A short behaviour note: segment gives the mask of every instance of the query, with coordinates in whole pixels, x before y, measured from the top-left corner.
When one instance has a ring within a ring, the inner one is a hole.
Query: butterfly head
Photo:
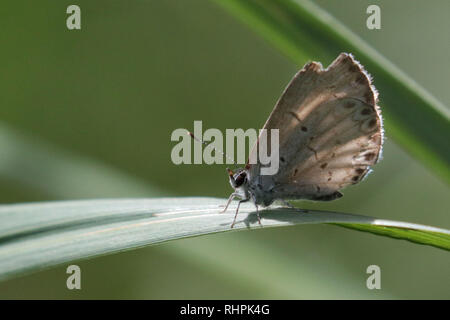
[[[240,168],[235,171],[237,172],[234,172],[228,168],[227,167],[227,171],[229,175],[229,178],[231,186],[235,189],[239,188],[246,185],[247,183],[247,173],[244,169]]]

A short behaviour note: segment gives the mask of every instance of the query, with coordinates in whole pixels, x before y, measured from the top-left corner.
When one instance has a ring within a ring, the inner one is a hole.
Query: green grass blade
[[[82,259],[113,253],[182,238],[243,229],[259,229],[253,205],[243,203],[235,229],[229,229],[235,212],[232,207],[226,214],[220,214],[219,205],[224,204],[225,200],[210,198],[156,198],[154,199],[110,199],[32,203],[0,206],[0,279],[6,279],[18,275],[37,271],[60,264]],[[308,224],[329,223],[433,246],[450,251],[450,231],[432,227],[408,223],[377,219],[358,215],[319,211],[303,211],[295,209],[276,208],[261,212],[264,227],[285,226],[299,224]]]
[[[326,12],[307,0],[300,1],[288,0],[236,0],[222,1],[215,1],[223,6],[251,27],[292,60],[300,67],[309,60],[321,61],[324,65],[328,65],[340,52],[351,52],[366,68],[374,78],[375,84],[380,93],[380,104],[382,108],[387,137],[391,137],[412,155],[432,170],[445,181],[450,182],[450,150],[448,140],[450,136],[450,112],[446,107],[399,69],[361,39],[350,31]]]

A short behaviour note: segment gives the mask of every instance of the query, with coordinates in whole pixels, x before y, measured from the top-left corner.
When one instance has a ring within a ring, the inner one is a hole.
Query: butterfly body
[[[295,75],[281,96],[263,128],[267,130],[267,140],[269,142],[272,128],[278,130],[279,138],[279,170],[273,175],[264,175],[260,172],[263,165],[258,162],[248,162],[245,168],[233,173],[230,169],[230,182],[235,191],[230,197],[227,206],[234,197],[239,197],[242,202],[251,200],[256,205],[268,206],[277,199],[284,200],[303,199],[321,201],[329,201],[342,197],[341,188],[360,182],[370,171],[370,167],[376,163],[380,157],[383,143],[383,131],[380,110],[377,104],[378,94],[371,82],[371,78],[351,54],[341,53],[329,67],[325,69],[317,62],[308,63]],[[260,141],[258,140],[251,152],[249,159],[256,159]]]

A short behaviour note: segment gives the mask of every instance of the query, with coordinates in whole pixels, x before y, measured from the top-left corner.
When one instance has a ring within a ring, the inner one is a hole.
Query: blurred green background
[[[108,197],[200,196],[226,197],[232,192],[222,165],[173,165],[169,153],[175,143],[170,141],[170,133],[177,128],[192,129],[194,120],[202,120],[204,128],[261,128],[280,94],[297,69],[294,64],[216,4],[210,0],[52,1],[7,1],[0,3],[1,70],[0,75],[0,203]],[[450,298],[450,257],[447,251],[327,225],[302,226],[227,233],[182,240],[76,263],[82,269],[82,291],[67,290],[65,266],[0,283],[0,298],[196,299],[411,298]],[[447,78],[450,73],[450,1],[399,1],[321,0],[316,2],[392,61],[446,105],[450,105],[450,92]],[[342,200],[324,204],[303,202],[302,207],[348,212],[450,228],[450,191],[448,186],[399,148],[386,132],[384,159],[363,183],[345,190]],[[82,30],[70,31],[66,28],[66,7],[74,3],[81,7]],[[373,263],[381,267],[382,290],[366,289],[366,268]],[[382,30],[368,30],[366,9],[371,4],[381,5]]]

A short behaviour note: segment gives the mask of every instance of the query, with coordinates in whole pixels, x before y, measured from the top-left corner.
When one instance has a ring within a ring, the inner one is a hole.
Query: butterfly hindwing
[[[279,150],[280,160],[278,173],[271,177],[273,183],[271,191],[274,198],[295,199],[331,200],[340,197],[339,189],[358,182],[368,173],[370,166],[376,163],[380,155],[383,141],[382,121],[377,101],[377,93],[371,82],[370,77],[363,68],[351,55],[343,53],[325,70],[320,63],[311,62],[298,72],[289,84],[280,98],[265,125],[264,129],[279,129]],[[248,166],[250,177],[259,176],[260,164]],[[251,153],[257,152],[255,147]]]

